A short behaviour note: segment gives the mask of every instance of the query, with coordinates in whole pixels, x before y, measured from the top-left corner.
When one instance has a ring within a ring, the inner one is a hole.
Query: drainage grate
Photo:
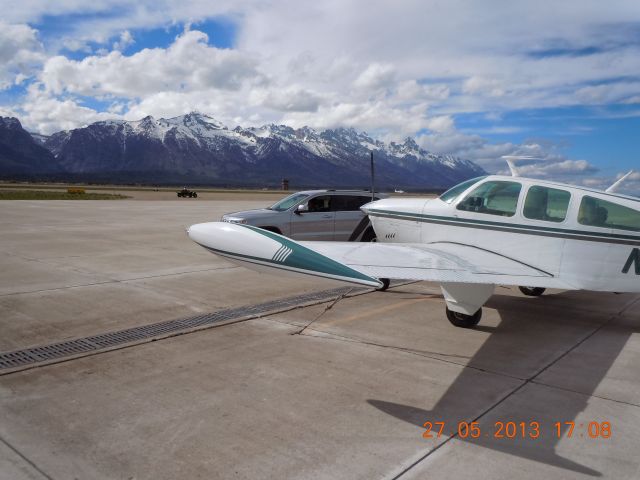
[[[216,312],[136,327],[124,330],[106,333],[57,343],[4,353],[0,353],[0,374],[5,370],[32,366],[39,363],[63,359],[69,357],[110,348],[155,337],[169,335],[200,327],[210,326],[220,322],[238,319],[248,319],[268,313],[274,313],[309,304],[322,303],[348,293],[359,293],[369,290],[363,287],[342,287],[308,294],[299,295],[259,304],[221,310]]]

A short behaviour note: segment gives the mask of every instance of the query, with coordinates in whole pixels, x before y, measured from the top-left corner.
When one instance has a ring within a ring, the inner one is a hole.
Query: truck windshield
[[[297,204],[301,202],[301,201],[309,196],[308,194],[295,193],[279,201],[268,208],[268,209],[276,211],[285,211]]]

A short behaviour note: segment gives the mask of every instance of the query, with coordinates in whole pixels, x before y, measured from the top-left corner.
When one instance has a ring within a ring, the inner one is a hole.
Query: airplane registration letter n
[[[628,273],[630,268],[632,264],[634,264],[635,270],[635,275],[640,275],[640,249],[634,248],[631,253],[626,262],[622,270],[622,273]]]

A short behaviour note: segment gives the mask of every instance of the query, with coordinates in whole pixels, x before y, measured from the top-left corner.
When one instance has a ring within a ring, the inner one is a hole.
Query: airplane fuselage
[[[458,243],[491,251],[545,271],[578,289],[599,291],[640,292],[640,231],[634,231],[627,225],[620,229],[596,219],[586,221],[585,216],[585,197],[595,198],[610,207],[607,213],[610,223],[616,221],[613,215],[623,215],[613,206],[620,206],[623,213],[629,209],[640,210],[640,201],[631,198],[565,185],[519,178],[492,176],[482,182],[518,182],[521,186],[512,215],[498,214],[500,208],[492,210],[477,206],[470,208],[464,206],[469,194],[482,183],[474,184],[451,202],[439,199],[386,199],[371,203],[364,207],[370,218],[379,242],[436,244],[441,243]],[[568,199],[563,219],[534,214],[525,205],[525,199],[533,187],[539,190],[545,188],[558,192]],[[541,219],[527,218],[539,215]]]

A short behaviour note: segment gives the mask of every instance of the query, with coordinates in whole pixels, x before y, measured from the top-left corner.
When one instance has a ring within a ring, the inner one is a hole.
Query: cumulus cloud
[[[127,29],[120,34],[118,41],[113,43],[113,50],[123,51],[135,43],[135,41],[131,33]]]
[[[628,172],[621,172],[613,177],[587,177],[580,179],[576,183],[580,184],[584,186],[600,190],[605,190],[627,173]],[[634,172],[617,188],[616,193],[625,194],[640,197],[640,172]]]
[[[264,82],[264,78],[257,70],[257,60],[250,55],[234,50],[219,49],[208,45],[208,38],[205,33],[193,30],[185,32],[181,35],[166,49],[145,49],[130,56],[126,56],[115,50],[104,56],[89,56],[80,61],[71,60],[63,56],[52,57],[45,63],[41,77],[46,89],[57,95],[66,92],[88,96],[114,96],[124,98],[132,98],[141,97],[160,92],[175,91],[194,91],[214,88],[224,90],[239,90],[245,81]]]
[[[354,82],[355,87],[370,90],[376,90],[388,88],[394,84],[395,76],[395,71],[392,65],[388,64],[372,63],[358,76]]]
[[[44,90],[40,84],[34,84],[28,88],[27,98],[20,107],[19,117],[25,127],[31,131],[48,134],[61,130],[77,128],[97,121],[118,118],[113,112],[97,112],[90,108],[83,106],[74,100],[57,98]]]
[[[572,160],[557,152],[554,145],[545,145],[535,142],[527,142],[520,144],[516,144],[508,142],[500,143],[491,143],[477,135],[468,135],[455,130],[438,132],[421,135],[417,138],[418,144],[428,150],[438,153],[446,153],[473,160],[488,171],[499,174],[510,175],[504,156],[525,157],[531,159],[515,160],[519,173],[523,176],[535,178],[553,179],[563,181],[577,182],[586,175],[590,175],[598,172],[597,168],[586,160]]]
[[[551,160],[543,161],[537,164],[526,165],[519,168],[519,172],[524,176],[551,178],[564,178],[568,176],[581,176],[585,174],[596,173],[598,169],[585,160],[572,160],[566,159],[564,160]]]
[[[415,80],[406,80],[398,84],[395,98],[400,101],[429,101],[434,102],[446,100],[450,94],[450,88],[445,84],[421,84]]]
[[[257,104],[282,112],[316,112],[322,100],[321,96],[313,92],[294,86],[282,88],[274,88],[267,90],[257,90],[252,93],[252,100]]]
[[[348,102],[338,102],[320,106],[316,113],[304,112],[292,112],[283,117],[283,123],[293,127],[300,127],[308,125],[321,129],[341,127],[353,127],[387,139],[400,139],[414,135],[416,131],[428,128],[430,124],[444,128],[448,122],[445,118],[433,121],[423,113],[419,113],[404,109],[394,107],[383,100],[376,101]]]
[[[21,24],[13,25],[0,22],[0,90],[5,89],[14,84],[20,83],[35,73],[45,59],[43,48],[37,37],[37,31],[27,25]]]

